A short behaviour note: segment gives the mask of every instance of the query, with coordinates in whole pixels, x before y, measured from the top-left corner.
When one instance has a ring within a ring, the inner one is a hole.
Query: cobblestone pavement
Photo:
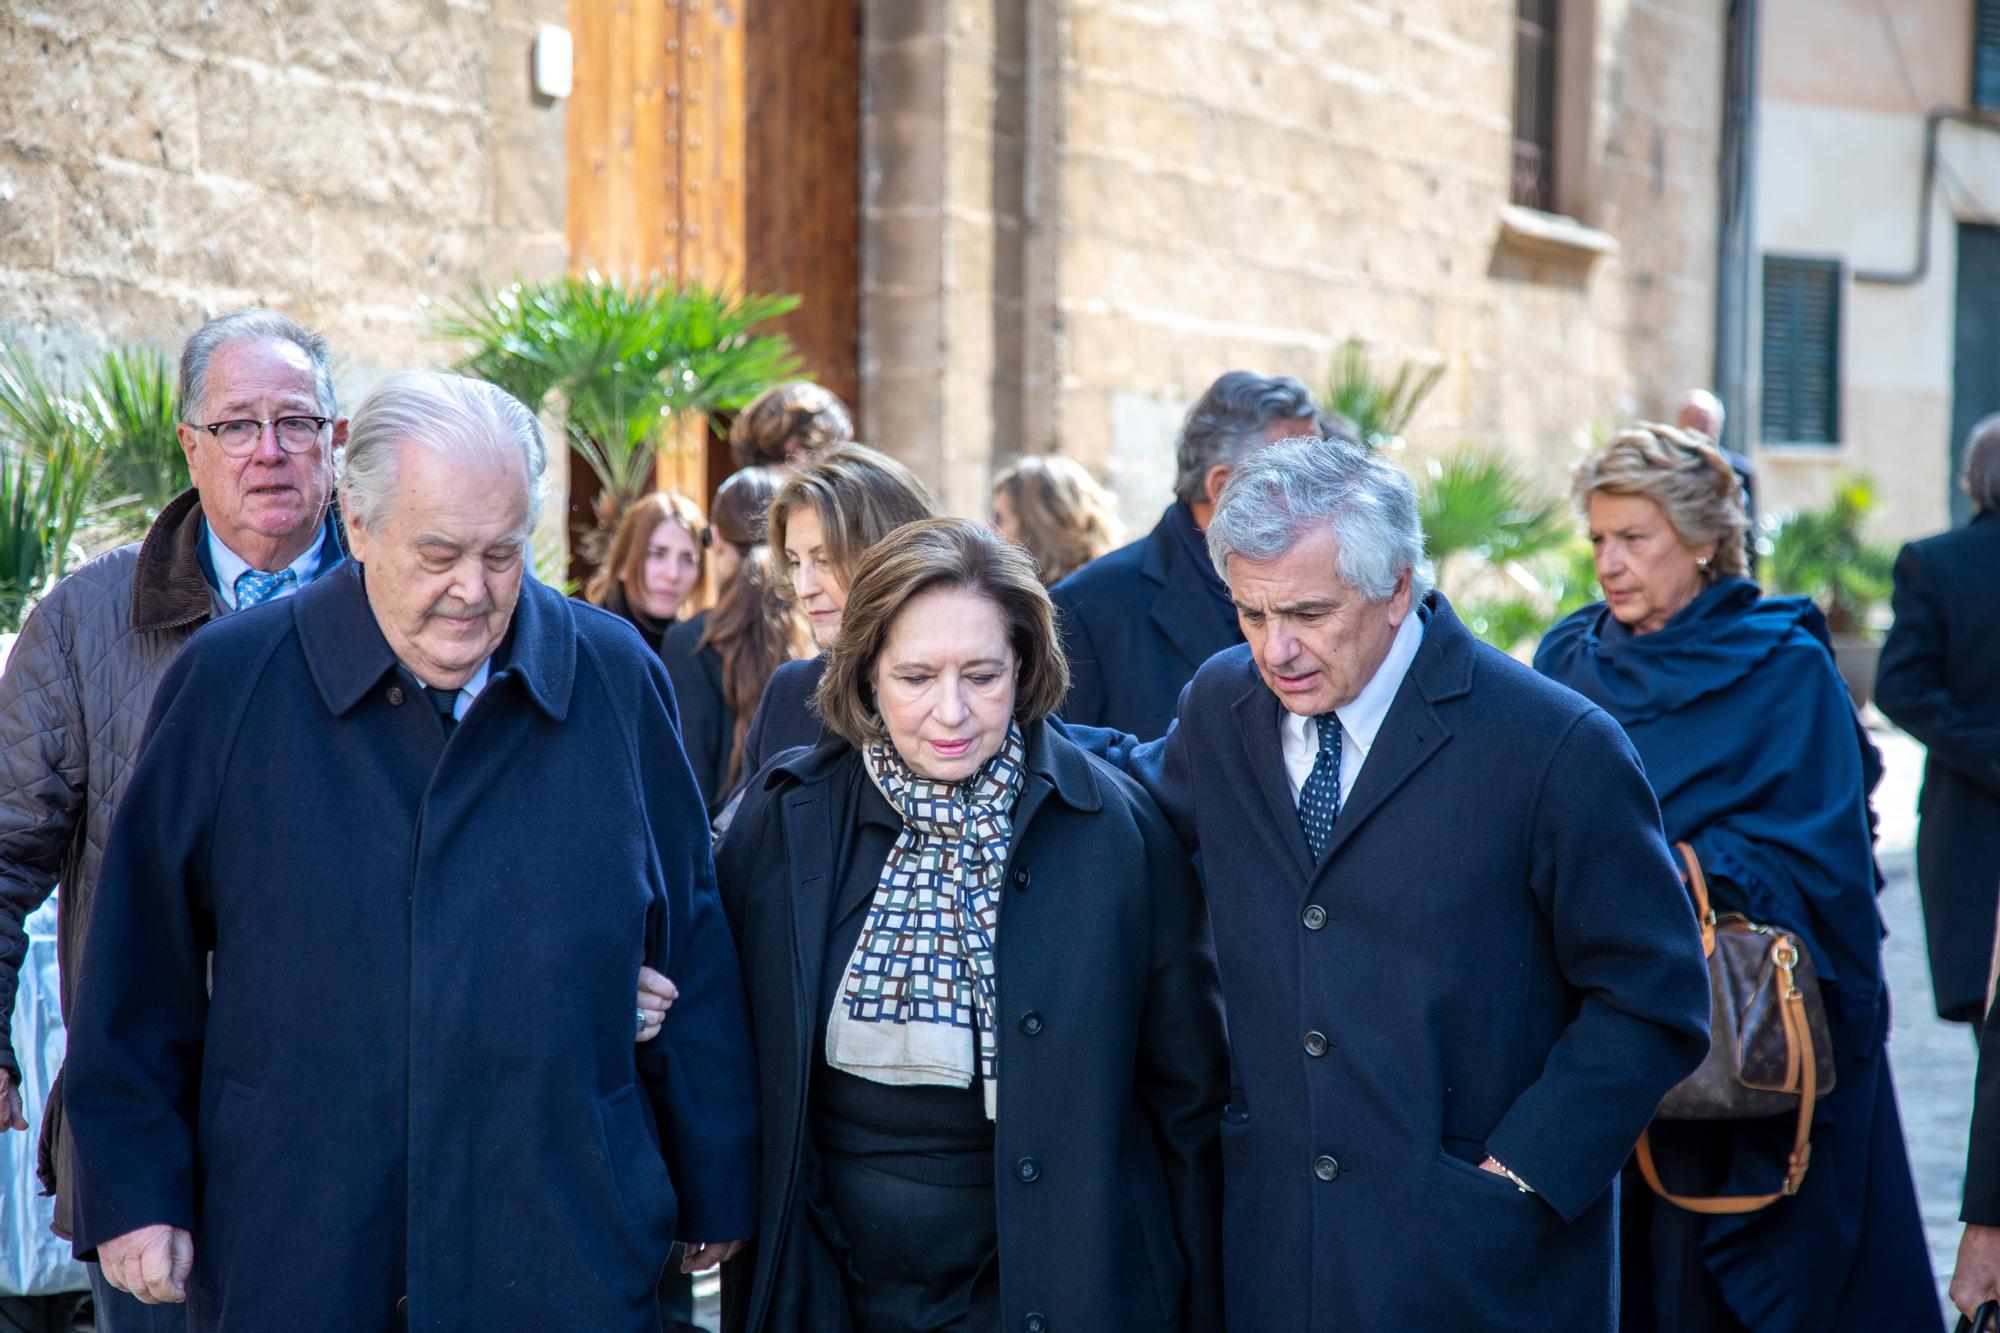
[[[1889,935],[1884,952],[1894,1014],[1890,1054],[1941,1301],[1950,1279],[1959,1233],[1958,1215],[1965,1158],[1976,1052],[1970,1033],[1963,1025],[1943,1023],[1934,1014],[1914,872],[1915,809],[1924,751],[1913,740],[1871,715],[1874,739],[1883,752],[1887,772],[1875,799],[1881,818],[1880,855],[1888,882],[1880,900]],[[698,1282],[698,1320],[712,1328],[718,1323],[712,1285]]]
[[[1875,801],[1881,820],[1880,858],[1888,881],[1880,902],[1888,932],[1885,961],[1893,1011],[1890,1058],[1941,1300],[1950,1280],[1960,1228],[1958,1221],[1976,1058],[1975,1043],[1966,1025],[1944,1023],[1935,1016],[1914,872],[1915,808],[1924,750],[1906,735],[1874,719],[1873,737],[1883,752],[1887,771]]]

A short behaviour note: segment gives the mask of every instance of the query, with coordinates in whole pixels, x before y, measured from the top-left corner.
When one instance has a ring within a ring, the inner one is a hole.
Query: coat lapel
[[[1282,705],[1252,669],[1252,686],[1235,704],[1236,723],[1254,779],[1266,802],[1276,838],[1282,843],[1301,876],[1309,876],[1313,867],[1284,765],[1280,732]]]
[[[1433,592],[1425,599],[1427,618],[1423,641],[1398,690],[1352,792],[1343,804],[1313,877],[1316,881],[1348,842],[1380,807],[1448,742],[1452,734],[1435,705],[1470,694],[1474,641],[1440,593]]]
[[[1151,620],[1192,669],[1237,641],[1216,609],[1199,570],[1186,568],[1187,558],[1168,526],[1169,520],[1163,519],[1148,538],[1140,572],[1157,588],[1150,610]]]

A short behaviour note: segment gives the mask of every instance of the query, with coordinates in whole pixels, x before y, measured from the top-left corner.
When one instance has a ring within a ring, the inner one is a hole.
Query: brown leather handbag
[[[1676,843],[1697,912],[1710,981],[1712,1038],[1709,1054],[1697,1070],[1668,1093],[1655,1117],[1666,1120],[1737,1120],[1796,1112],[1795,1142],[1781,1187],[1770,1194],[1704,1197],[1679,1196],[1665,1189],[1657,1173],[1647,1136],[1641,1135],[1635,1151],[1640,1172],[1653,1191],[1666,1201],[1693,1212],[1716,1215],[1755,1212],[1797,1192],[1809,1164],[1811,1121],[1816,1100],[1834,1087],[1835,1073],[1825,1009],[1809,955],[1790,931],[1752,922],[1738,913],[1717,914],[1711,904],[1703,870],[1690,844]]]

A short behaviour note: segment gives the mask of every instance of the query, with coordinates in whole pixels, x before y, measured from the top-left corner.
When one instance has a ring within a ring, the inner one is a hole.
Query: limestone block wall
[[[564,110],[531,95],[528,52],[536,23],[564,21],[565,0],[17,0],[0,7],[0,335],[56,363],[114,343],[151,343],[171,353],[202,318],[245,303],[266,303],[327,332],[342,358],[340,382],[346,404],[386,369],[435,362],[445,353],[426,339],[420,298],[458,293],[471,283],[558,272],[564,261]]]
[[[1673,395],[1710,375],[1723,30],[1719,9],[1703,0],[1576,0],[1566,6],[1564,211],[1615,240],[1616,254],[1551,258],[1502,242],[1511,158],[1515,5],[1509,0],[1035,0],[877,0],[868,13],[863,370],[871,429],[893,448],[938,462],[932,473],[958,512],[982,512],[989,473],[1016,452],[1063,448],[1109,477],[1129,522],[1147,524],[1171,495],[1171,441],[1182,411],[1218,372],[1242,365],[1321,381],[1341,340],[1360,336],[1386,364],[1404,356],[1446,367],[1444,379],[1411,433],[1413,449],[1439,452],[1471,439],[1517,448],[1555,479],[1589,427],[1664,409]]]

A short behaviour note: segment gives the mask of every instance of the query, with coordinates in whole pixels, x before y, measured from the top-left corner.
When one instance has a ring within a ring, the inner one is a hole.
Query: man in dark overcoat
[[[1698,1064],[1708,1048],[1708,988],[1693,910],[1670,861],[1655,801],[1622,730],[1598,708],[1475,640],[1429,583],[1415,496],[1404,474],[1368,451],[1339,441],[1289,440],[1238,464],[1206,534],[1249,641],[1206,662],[1181,698],[1175,728],[1131,763],[1204,863],[1236,1080],[1223,1125],[1225,1289],[1230,1330],[1610,1330],[1616,1323],[1615,1179],[1665,1092]]]
[[[416,371],[387,378],[355,415],[338,485],[353,559],[286,602],[240,612],[199,632],[160,683],[143,754],[112,828],[90,929],[90,956],[69,1045],[69,1108],[79,1162],[76,1251],[142,1300],[187,1300],[192,1329],[658,1330],[654,1285],[677,1237],[694,1265],[719,1259],[754,1228],[755,1087],[738,963],[716,896],[703,807],[678,742],[670,686],[655,654],[619,619],[573,603],[524,574],[539,503],[547,454],[531,414],[492,385]],[[634,991],[642,962],[672,970],[686,988],[658,1041],[635,1049]]]
[[[1937,1013],[1944,1019],[1977,1024],[1987,1008],[2000,888],[2000,596],[2000,413],[1978,422],[1968,438],[1962,483],[1975,512],[1968,526],[1904,546],[1894,566],[1894,622],[1880,656],[1874,696],[1880,711],[1927,747],[1917,843],[1917,867]]]
[[[1233,465],[1270,442],[1296,436],[1352,433],[1344,418],[1321,410],[1310,391],[1296,379],[1238,370],[1220,376],[1188,412],[1177,445],[1176,499],[1148,535],[1084,566],[1052,589],[1072,681],[1061,715],[1068,724],[1108,728],[1150,741],[1165,734],[1180,692],[1204,660],[1242,640],[1226,588],[1208,560],[1201,535]]]

